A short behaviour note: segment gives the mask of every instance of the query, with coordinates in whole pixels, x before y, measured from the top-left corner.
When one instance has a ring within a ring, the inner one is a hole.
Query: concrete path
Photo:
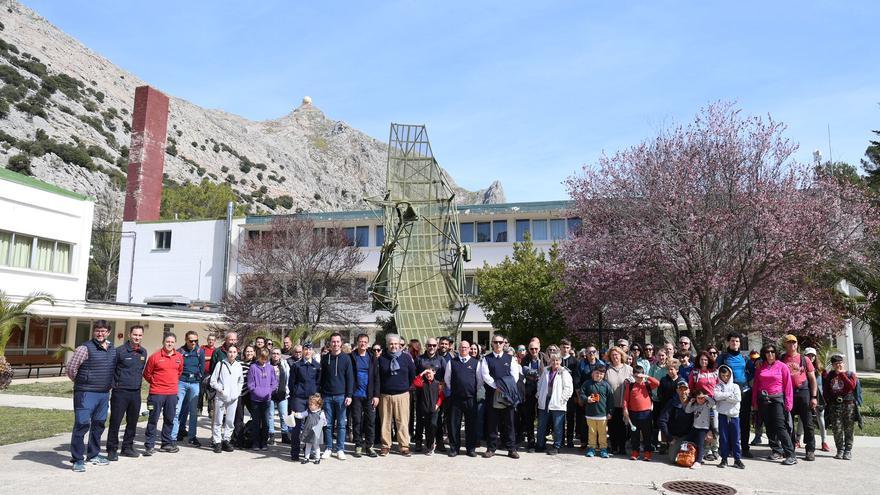
[[[4,393],[0,393],[0,406],[45,409],[73,410],[73,400],[69,398],[23,395],[19,395]]]
[[[412,494],[453,492],[466,493],[577,493],[636,494],[663,493],[662,483],[673,480],[699,480],[723,483],[735,488],[739,494],[821,493],[840,494],[876,493],[879,485],[875,474],[880,472],[880,438],[857,438],[853,462],[833,460],[830,454],[820,452],[815,463],[802,461],[792,468],[764,460],[746,460],[747,470],[721,469],[710,463],[699,470],[684,469],[661,462],[631,461],[627,459],[587,459],[574,451],[567,451],[557,456],[523,453],[520,460],[507,459],[502,450],[494,459],[414,455],[411,459],[395,455],[384,458],[329,459],[316,466],[290,463],[287,446],[274,446],[267,452],[238,451],[231,453],[215,454],[208,449],[183,446],[178,454],[157,454],[151,458],[123,459],[106,467],[88,466],[86,473],[72,473],[69,461],[69,434],[0,447],[0,493],[108,493],[122,490],[127,494],[178,493],[187,473],[199,479],[223,480],[223,491],[253,491],[253,473],[275,473],[276,481],[292,489],[301,480],[309,480],[316,489],[330,482],[334,493],[399,493]],[[204,417],[199,432],[202,439],[208,434]],[[754,447],[755,455],[766,455],[767,447]],[[143,439],[143,428],[138,431],[138,443]]]

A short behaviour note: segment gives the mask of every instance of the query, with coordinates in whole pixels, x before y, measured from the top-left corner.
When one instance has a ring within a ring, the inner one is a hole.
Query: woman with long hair
[[[762,416],[764,425],[773,450],[767,460],[778,460],[784,458],[783,465],[793,465],[797,463],[791,437],[789,433],[789,413],[793,405],[793,393],[791,376],[789,367],[777,359],[777,347],[772,344],[765,344],[761,350],[761,360],[756,367],[752,395],[752,407]]]
[[[612,454],[625,455],[628,430],[624,420],[623,408],[624,392],[624,382],[633,380],[633,368],[625,363],[626,355],[620,347],[611,347],[606,354],[607,369],[605,379],[611,387],[613,395],[611,418],[608,425],[609,433],[609,444]]]

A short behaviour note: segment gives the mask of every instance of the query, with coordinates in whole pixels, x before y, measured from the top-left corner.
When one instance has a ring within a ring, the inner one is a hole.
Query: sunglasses
[[[776,351],[774,350],[768,350],[764,352],[765,355],[770,354],[776,354]]]
[[[380,352],[383,350],[380,348],[375,348],[371,350],[374,352]]]
[[[426,347],[437,347],[437,344],[426,344]]]
[[[709,351],[708,353],[711,355],[716,355],[719,353],[716,351]]]
[[[536,351],[540,350],[540,349],[536,347],[534,348],[529,348],[529,350],[533,350]]]
[[[501,345],[505,343],[503,340],[497,340],[499,341],[495,341],[491,342],[494,344],[498,344]]]
[[[197,343],[198,341],[198,339],[194,340],[188,340],[189,343]]]
[[[690,342],[682,341],[678,343],[681,345],[690,345]]]

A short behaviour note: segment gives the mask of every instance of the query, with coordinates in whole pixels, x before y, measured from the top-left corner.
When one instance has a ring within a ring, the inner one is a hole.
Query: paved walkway
[[[20,407],[27,408],[48,409],[73,410],[73,400],[70,398],[7,394],[8,393],[0,393],[0,406]]]
[[[709,463],[699,470],[688,470],[657,461],[649,463],[619,458],[587,459],[572,450],[556,456],[523,453],[520,460],[507,459],[502,451],[494,459],[414,455],[411,459],[395,455],[384,458],[369,459],[325,460],[319,466],[294,464],[289,461],[287,447],[278,445],[265,452],[238,451],[231,453],[215,454],[208,449],[183,446],[178,454],[158,454],[150,458],[122,459],[106,467],[88,466],[85,474],[70,471],[68,433],[49,438],[0,447],[0,493],[107,493],[109,486],[124,490],[127,495],[178,492],[185,472],[200,478],[221,475],[225,491],[253,490],[254,478],[249,473],[274,473],[292,489],[300,478],[322,484],[331,480],[336,493],[399,493],[414,494],[446,492],[479,493],[568,493],[599,491],[608,494],[640,494],[663,493],[662,483],[673,480],[699,480],[723,483],[733,487],[741,494],[813,493],[840,494],[875,493],[878,486],[876,475],[880,470],[880,438],[858,438],[853,462],[833,460],[830,454],[819,452],[817,461],[810,463],[803,461],[789,468],[764,460],[746,460],[747,470],[720,469]],[[201,439],[208,433],[203,417],[199,432]],[[767,454],[767,447],[754,447],[756,455]],[[137,440],[143,440],[143,429],[139,428]]]

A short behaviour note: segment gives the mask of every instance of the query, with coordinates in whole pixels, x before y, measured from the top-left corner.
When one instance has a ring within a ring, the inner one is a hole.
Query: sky
[[[328,117],[345,122],[385,142],[390,122],[426,124],[435,156],[461,186],[476,190],[500,179],[510,202],[566,199],[565,178],[595,164],[599,157],[640,143],[673,124],[689,122],[706,105],[719,100],[736,102],[747,114],[768,115],[788,125],[785,135],[801,145],[795,158],[810,162],[813,150],[820,149],[823,157],[858,165],[874,129],[880,129],[880,70],[876,57],[876,35],[880,11],[872,1],[613,2],[573,1],[368,2],[238,1],[23,0],[25,4],[92,49],[161,90],[204,107],[221,109],[254,120],[274,119],[289,113],[307,94]]]

